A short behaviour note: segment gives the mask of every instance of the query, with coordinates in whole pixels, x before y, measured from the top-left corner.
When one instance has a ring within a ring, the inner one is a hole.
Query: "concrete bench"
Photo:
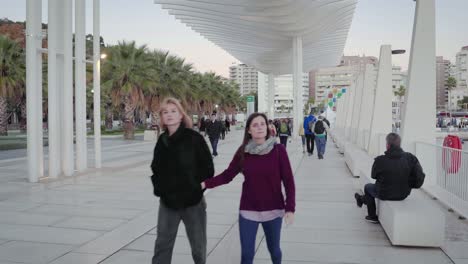
[[[344,158],[347,165],[351,172],[352,176],[357,177],[364,175],[366,171],[370,171],[372,166],[373,160],[365,151],[357,147],[351,143],[347,143],[344,147]]]
[[[434,247],[441,247],[445,239],[445,215],[420,189],[413,189],[410,195],[404,201],[385,201],[376,199],[377,211],[381,225],[385,231],[392,245],[407,246]],[[362,190],[365,184],[376,182],[370,176],[370,171],[360,178],[360,183]]]
[[[438,208],[419,190],[413,190],[410,196],[402,201],[378,201],[378,210],[379,220],[388,237],[393,245],[431,247],[441,247],[445,239],[445,216],[442,211]]]

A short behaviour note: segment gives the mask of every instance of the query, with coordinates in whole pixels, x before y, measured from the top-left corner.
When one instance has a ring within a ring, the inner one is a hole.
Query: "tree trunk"
[[[27,129],[27,116],[26,105],[26,101],[24,100],[23,99],[20,105],[20,116],[21,114],[20,121],[20,132],[25,133]]]
[[[124,135],[124,139],[133,140],[135,137],[134,128],[135,130],[134,118],[135,106],[131,101],[129,97],[130,96],[126,96],[124,100],[124,113],[123,118],[124,116],[123,125]]]
[[[7,130],[8,122],[7,103],[6,98],[1,96],[0,97],[0,136],[4,136],[8,135]]]
[[[152,128],[156,131],[157,137],[158,139],[161,131],[159,116],[158,111],[154,110],[152,110],[151,113],[151,128]]]
[[[111,107],[109,105],[106,109],[105,118],[105,126],[106,130],[112,130],[113,126],[113,112]]]

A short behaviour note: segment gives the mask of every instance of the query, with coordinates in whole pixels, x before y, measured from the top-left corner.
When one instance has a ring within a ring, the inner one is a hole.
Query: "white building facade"
[[[230,73],[229,79],[235,82],[239,85],[240,90],[239,91],[241,95],[245,95],[257,92],[258,90],[258,70],[253,67],[240,63],[242,64],[236,64],[229,67],[229,75]]]
[[[325,100],[330,92],[335,88],[337,89],[348,88],[350,87],[355,78],[356,66],[343,66],[341,67],[336,67],[319,69],[315,74],[315,100],[316,104],[319,104]]]
[[[457,53],[456,58],[456,63],[455,78],[457,81],[457,85],[458,89],[468,89],[468,46],[463,46],[465,47],[462,47],[461,51]]]
[[[274,97],[274,117],[287,117],[291,115],[293,111],[294,100],[293,87],[293,79],[291,74],[287,75],[282,75],[274,77],[274,88],[275,92]],[[261,112],[268,112],[267,107],[269,95],[268,86],[269,88],[268,75],[258,72],[258,94],[259,92],[258,111]],[[309,76],[307,73],[303,73],[302,84],[302,104],[304,105],[308,102],[309,96]],[[261,101],[260,93],[263,93],[265,99]]]

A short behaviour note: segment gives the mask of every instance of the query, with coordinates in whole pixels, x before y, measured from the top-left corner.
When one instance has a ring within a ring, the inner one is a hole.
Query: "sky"
[[[138,45],[146,44],[151,49],[167,50],[186,59],[186,61],[193,64],[197,70],[202,72],[213,71],[228,78],[228,69],[230,65],[239,61],[222,49],[213,44],[175,19],[152,0],[101,0],[101,34],[107,44],[115,44],[123,40],[135,40]],[[344,55],[365,55],[378,57],[381,44],[391,44],[393,49],[407,49],[406,55],[393,56],[393,63],[407,70],[408,66],[415,7],[415,2],[411,0],[359,0],[344,51]],[[468,0],[436,0],[436,49],[437,55],[455,62],[455,56],[462,46],[468,46],[468,20],[465,16],[468,12]],[[24,21],[26,14],[25,0],[0,0],[0,18],[7,18],[14,21]],[[92,0],[87,0],[87,32],[92,34]],[[43,0],[43,21],[47,23],[47,1]]]

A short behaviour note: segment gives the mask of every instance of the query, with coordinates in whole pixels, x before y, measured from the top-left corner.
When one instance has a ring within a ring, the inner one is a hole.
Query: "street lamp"
[[[102,53],[100,57],[102,59],[106,59],[107,58],[107,54],[103,53]]]
[[[406,52],[406,50],[402,49],[398,49],[396,50],[392,50],[392,54],[394,55],[407,53]]]

